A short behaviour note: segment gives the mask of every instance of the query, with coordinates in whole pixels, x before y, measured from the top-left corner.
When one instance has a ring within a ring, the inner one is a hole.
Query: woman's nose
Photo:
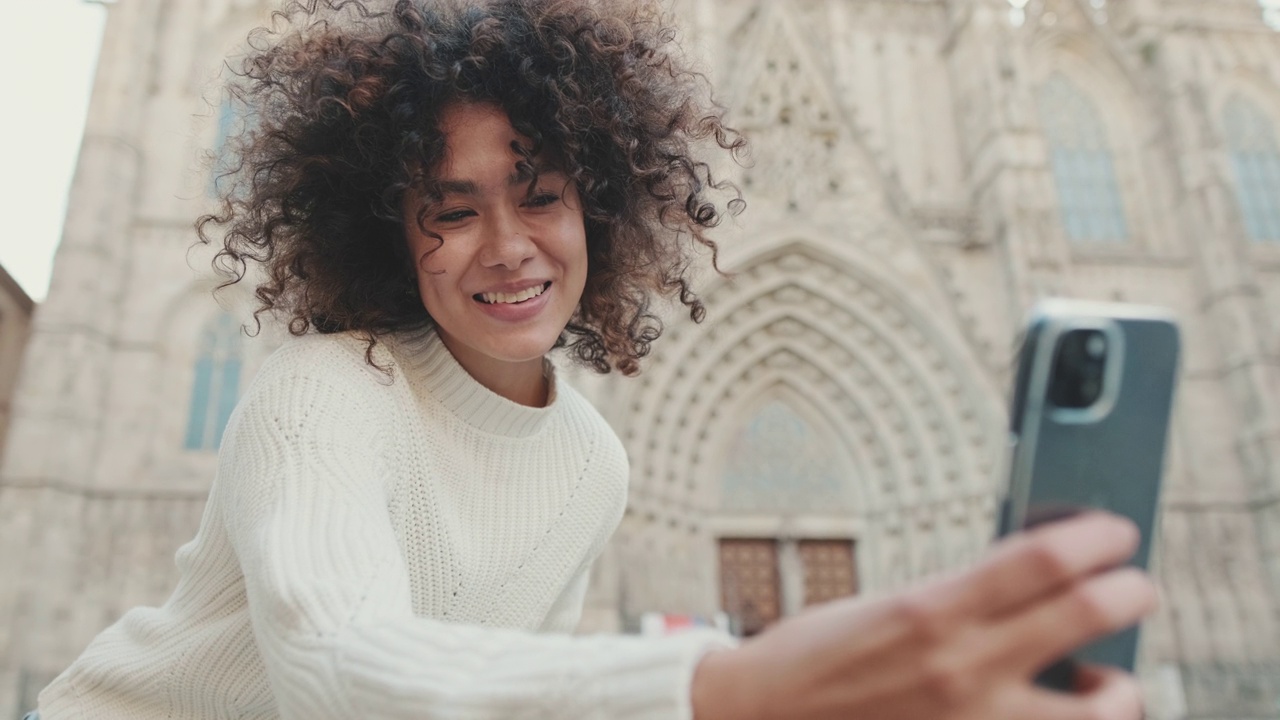
[[[514,213],[508,213],[496,218],[486,237],[479,260],[484,266],[514,270],[519,268],[526,261],[532,258],[536,251],[536,245],[532,238],[530,230]]]

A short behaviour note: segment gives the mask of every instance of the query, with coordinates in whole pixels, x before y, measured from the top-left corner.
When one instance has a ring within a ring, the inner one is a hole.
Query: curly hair
[[[655,296],[678,299],[697,323],[706,311],[689,283],[697,248],[708,250],[716,271],[716,245],[706,232],[744,205],[734,185],[713,179],[710,165],[695,154],[699,148],[727,150],[736,160],[746,141],[723,121],[723,109],[712,101],[705,78],[683,60],[672,24],[651,4],[606,0],[499,0],[451,4],[433,0],[397,0],[388,8],[357,0],[294,0],[251,34],[228,91],[253,113],[251,126],[230,144],[231,162],[222,177],[220,208],[196,221],[202,243],[222,234],[214,264],[229,286],[246,278],[250,261],[261,265],[266,275],[255,291],[259,304],[255,318],[268,311],[285,318],[290,333],[357,331],[367,339],[369,362],[379,335],[432,324],[417,291],[406,242],[402,206],[407,190],[430,187],[430,175],[445,153],[440,117],[451,102],[489,103],[504,110],[515,130],[530,140],[532,153],[546,152],[579,188],[587,237],[588,277],[578,308],[556,344],[598,372],[633,374],[663,328],[650,303]],[[732,195],[722,204],[710,198],[713,193]]]

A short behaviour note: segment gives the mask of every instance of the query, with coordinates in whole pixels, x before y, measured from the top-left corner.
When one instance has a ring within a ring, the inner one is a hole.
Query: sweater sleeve
[[[701,654],[730,642],[718,633],[698,632],[669,637],[539,635],[516,630],[460,625],[413,615],[408,573],[387,512],[385,470],[378,459],[378,421],[359,394],[318,379],[294,378],[289,382],[257,388],[236,413],[225,436],[218,481],[229,536],[243,571],[253,630],[283,719],[296,720],[367,718],[408,719],[586,718],[687,720],[690,716],[690,681]]]

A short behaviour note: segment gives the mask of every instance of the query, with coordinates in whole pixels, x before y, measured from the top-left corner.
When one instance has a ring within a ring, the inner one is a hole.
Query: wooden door
[[[803,540],[798,544],[804,575],[804,604],[807,606],[855,594],[858,590],[853,542],[848,540]]]
[[[777,542],[772,539],[721,539],[720,544],[720,556],[721,600],[724,611],[737,621],[742,634],[748,636],[756,634],[781,617],[781,606]]]

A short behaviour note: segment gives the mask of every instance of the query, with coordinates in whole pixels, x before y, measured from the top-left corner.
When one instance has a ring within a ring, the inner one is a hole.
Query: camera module
[[[1093,405],[1103,393],[1108,344],[1103,331],[1095,329],[1075,329],[1063,334],[1057,344],[1049,386],[1049,399],[1057,408],[1082,409]]]

